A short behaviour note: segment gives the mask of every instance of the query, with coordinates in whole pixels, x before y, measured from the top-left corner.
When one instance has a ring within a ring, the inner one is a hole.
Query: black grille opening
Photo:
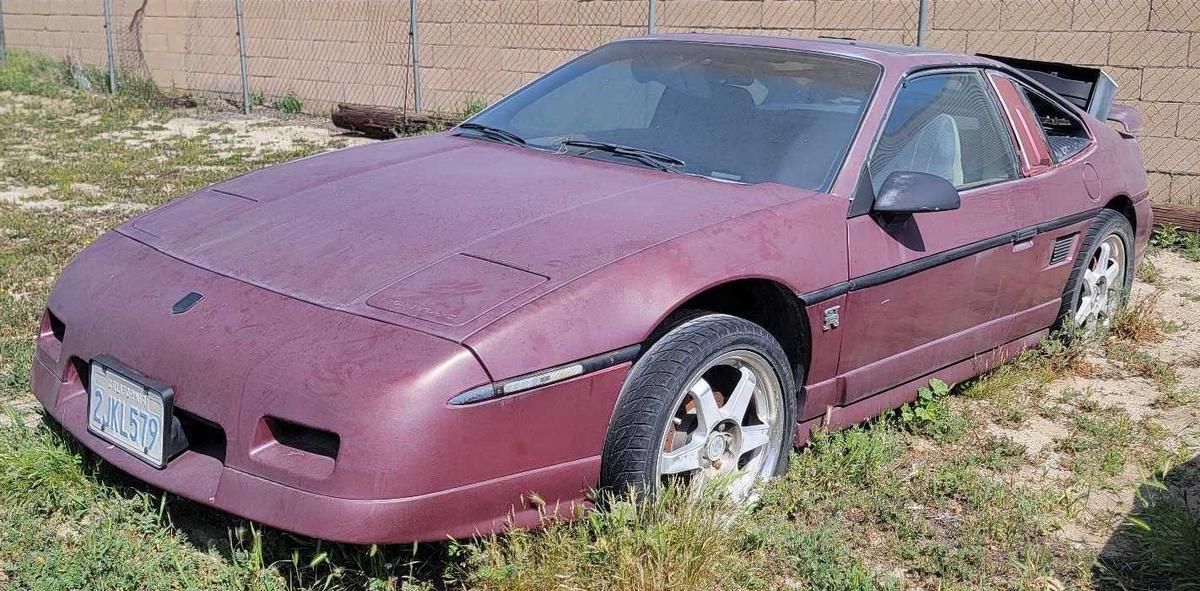
[[[188,450],[214,458],[224,464],[226,455],[226,436],[223,430],[218,424],[176,407],[174,413],[186,437]]]
[[[270,431],[272,437],[281,445],[312,454],[330,458],[336,460],[340,443],[340,438],[336,433],[308,427],[273,417],[264,417],[264,421]]]
[[[1076,234],[1069,235],[1060,237],[1055,240],[1050,259],[1050,264],[1055,264],[1066,260],[1070,253]]]

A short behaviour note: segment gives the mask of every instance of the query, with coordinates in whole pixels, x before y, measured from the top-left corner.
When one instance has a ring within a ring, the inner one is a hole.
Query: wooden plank
[[[333,124],[337,127],[379,139],[388,139],[419,132],[451,127],[461,122],[459,118],[444,115],[407,113],[400,109],[359,105],[339,104],[331,116]]]
[[[1152,203],[1155,225],[1160,226],[1169,225],[1174,226],[1186,231],[1200,232],[1200,207],[1166,203]]]

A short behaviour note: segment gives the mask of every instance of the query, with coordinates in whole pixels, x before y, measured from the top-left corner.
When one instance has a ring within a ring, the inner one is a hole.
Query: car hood
[[[245,175],[177,200],[124,224],[118,231],[179,260],[301,300],[453,337],[469,334],[472,326],[503,313],[506,304],[527,300],[581,274],[691,230],[812,193],[775,185],[745,186],[562,155],[443,134],[370,145],[315,156]]]

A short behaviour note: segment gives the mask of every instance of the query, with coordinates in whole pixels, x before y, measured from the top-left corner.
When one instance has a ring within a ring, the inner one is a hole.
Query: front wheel
[[[759,480],[779,475],[786,468],[796,410],[794,379],[782,347],[764,328],[741,318],[710,313],[684,322],[659,339],[631,369],[608,431],[602,456],[601,487],[621,493],[629,489],[653,493],[669,481],[698,486],[717,480],[727,481],[730,495],[736,501],[748,500]]]
[[[1101,212],[1088,230],[1064,292],[1058,326],[1063,327],[1069,324],[1088,334],[1107,329],[1116,313],[1123,307],[1132,284],[1134,272],[1133,229],[1128,220],[1116,211],[1106,209]]]

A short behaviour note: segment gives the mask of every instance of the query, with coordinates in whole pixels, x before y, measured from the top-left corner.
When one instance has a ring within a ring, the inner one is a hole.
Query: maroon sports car
[[[782,473],[790,450],[816,428],[844,427],[909,401],[930,378],[960,382],[1039,342],[1056,325],[1103,326],[1122,303],[1152,224],[1134,111],[1112,104],[1113,83],[1097,69],[827,40],[681,35],[626,40],[603,46],[542,77],[449,132],[338,151],[255,172],[176,200],[104,234],[63,270],[43,318],[33,370],[34,393],[55,419],[96,454],[145,482],[226,511],[294,532],[347,542],[395,542],[459,537],[538,522],[538,497],[565,512],[595,489],[655,489],[670,478],[692,483],[728,478],[734,497],[746,497],[759,479]]]

